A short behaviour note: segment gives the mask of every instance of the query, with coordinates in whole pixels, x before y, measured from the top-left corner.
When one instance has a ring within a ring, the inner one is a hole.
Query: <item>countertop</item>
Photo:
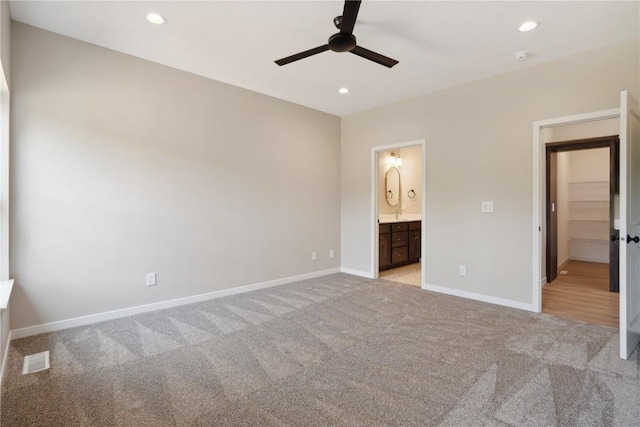
[[[419,214],[402,214],[397,216],[397,218],[395,214],[383,214],[379,216],[378,220],[379,224],[391,223],[404,222],[421,221],[423,217]]]

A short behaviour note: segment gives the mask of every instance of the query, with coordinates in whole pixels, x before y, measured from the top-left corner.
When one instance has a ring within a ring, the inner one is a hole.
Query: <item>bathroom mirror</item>
[[[385,175],[385,191],[386,199],[387,203],[391,206],[395,206],[399,203],[400,197],[400,174],[399,170],[395,167],[390,167],[387,171]]]

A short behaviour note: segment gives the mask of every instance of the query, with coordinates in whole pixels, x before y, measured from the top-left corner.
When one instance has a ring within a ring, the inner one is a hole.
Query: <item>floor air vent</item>
[[[23,374],[28,374],[45,370],[50,368],[49,357],[49,351],[43,351],[45,352],[38,353],[31,355],[25,356],[24,360],[23,369]]]

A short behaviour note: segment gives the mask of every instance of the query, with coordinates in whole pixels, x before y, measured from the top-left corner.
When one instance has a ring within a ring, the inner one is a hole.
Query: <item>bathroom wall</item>
[[[421,146],[413,146],[400,149],[395,149],[391,151],[380,152],[378,158],[378,177],[379,181],[378,188],[378,214],[421,214],[422,186],[422,169]],[[386,200],[385,187],[385,175],[390,166],[389,160],[392,152],[399,156],[402,160],[402,165],[399,167],[401,179],[401,196],[400,203],[393,207],[388,204]],[[415,193],[415,198],[409,198],[408,192],[413,189]]]
[[[386,202],[386,194],[385,179],[386,173],[390,167],[391,151],[387,151],[378,153],[378,214],[380,215],[401,213],[400,212],[401,205],[391,206]],[[393,152],[400,156],[400,150],[394,150]],[[402,170],[402,165],[398,169]],[[401,186],[402,184],[402,174],[401,176]]]
[[[421,214],[422,186],[421,178],[422,176],[422,161],[421,156],[422,150],[420,146],[402,148],[402,156],[403,162],[401,171],[402,183],[402,214]],[[413,199],[409,197],[410,190],[414,190],[415,196]]]

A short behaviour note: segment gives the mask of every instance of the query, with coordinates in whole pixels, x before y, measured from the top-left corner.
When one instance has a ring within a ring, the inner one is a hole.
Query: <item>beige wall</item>
[[[553,136],[552,141],[555,142],[567,141],[590,138],[618,135],[620,127],[618,117],[613,119],[601,120],[571,125],[560,126],[553,128]]]
[[[340,118],[17,23],[13,27],[12,183],[11,266],[16,282],[12,304],[12,328],[18,328],[340,267]],[[158,286],[146,287],[145,274],[156,271]],[[330,248],[336,249],[336,258],[328,258]],[[318,252],[318,261],[310,261],[313,250]]]
[[[426,283],[524,303],[532,303],[532,175],[532,125],[534,121],[619,107],[619,92],[627,88],[637,99],[640,92],[638,77],[640,67],[638,38],[615,45],[412,99],[346,117],[342,121],[342,266],[367,273],[372,271],[371,249],[372,241],[369,220],[371,188],[368,163],[371,147],[425,138],[427,163],[426,211],[422,214],[426,233]],[[481,214],[481,201],[494,200],[494,214]],[[459,264],[467,264],[467,276],[458,276]]]

